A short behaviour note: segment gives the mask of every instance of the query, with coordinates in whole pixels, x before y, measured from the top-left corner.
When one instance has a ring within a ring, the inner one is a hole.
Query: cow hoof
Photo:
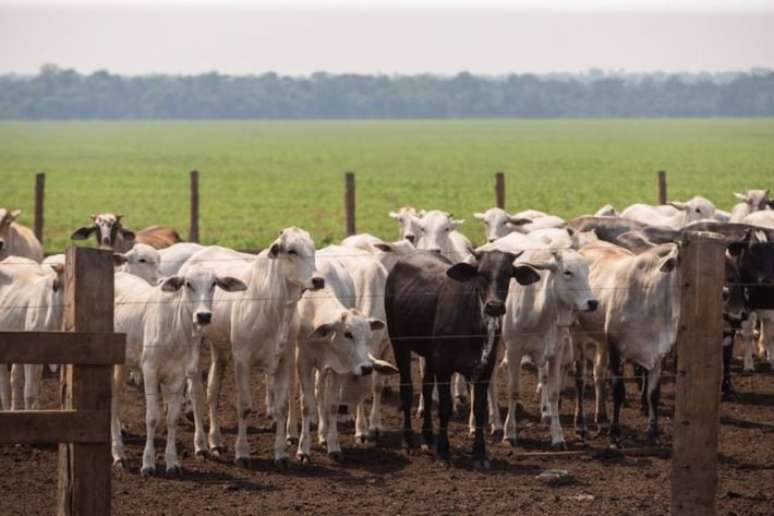
[[[478,459],[473,461],[473,468],[476,470],[483,471],[488,470],[492,467],[491,466],[490,462],[486,459]]]
[[[181,474],[182,473],[182,469],[180,465],[174,465],[166,468],[166,474],[172,476],[176,476]]]
[[[224,454],[225,454],[227,450],[225,446],[215,446],[210,448],[210,453],[215,457],[220,457]]]
[[[234,464],[239,467],[244,468],[248,468],[250,463],[249,458],[245,457],[238,457],[234,459]]]
[[[150,466],[152,467],[143,467],[141,470],[141,476],[145,477],[149,477],[155,474],[155,467]]]
[[[355,443],[360,445],[364,445],[366,444],[368,440],[368,436],[364,434],[360,434],[355,436]]]
[[[300,464],[304,465],[308,465],[311,463],[311,459],[309,455],[304,453],[299,453],[297,456],[300,463]]]
[[[205,450],[197,450],[195,453],[195,459],[198,461],[204,461],[208,459],[209,453]]]
[[[292,446],[297,444],[298,442],[298,437],[290,436],[292,437],[288,437],[286,441],[288,446]]]
[[[512,447],[516,447],[517,445],[517,438],[513,437],[506,437],[503,439],[503,443],[509,444]]]
[[[561,442],[552,443],[550,447],[554,450],[561,451],[565,451],[567,450],[567,446],[565,442],[563,441],[559,441]]]
[[[339,463],[343,460],[343,456],[341,451],[331,451],[333,452],[328,452],[328,454],[329,458],[335,462]]]
[[[289,466],[289,459],[286,457],[281,457],[274,460],[275,464],[277,468],[283,471],[287,470]]]

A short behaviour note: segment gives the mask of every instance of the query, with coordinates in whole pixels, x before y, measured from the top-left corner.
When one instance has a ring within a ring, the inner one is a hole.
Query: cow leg
[[[402,348],[394,348],[394,354],[397,366],[399,370],[400,384],[401,407],[404,416],[403,437],[403,448],[410,449],[414,447],[414,441],[411,423],[411,414],[413,398],[413,392],[411,376],[411,370],[410,351]]]
[[[11,406],[11,389],[9,371],[7,364],[0,364],[0,408],[5,411],[10,410]]]
[[[503,441],[515,446],[517,442],[517,407],[519,402],[520,394],[521,352],[513,348],[517,347],[511,343],[506,346],[507,352],[508,395],[508,410],[505,422],[505,427]]]
[[[581,441],[585,441],[588,434],[588,430],[583,401],[584,400],[586,369],[586,361],[584,356],[580,355],[578,359],[574,363],[574,374],[576,390],[576,403],[574,419],[576,432]]]
[[[315,382],[315,390],[317,402],[317,417],[318,443],[326,447],[326,440],[329,422],[327,415],[327,404],[328,391],[327,386],[330,374],[330,370],[317,371]]]
[[[662,365],[659,360],[654,367],[648,373],[647,380],[648,418],[649,416],[648,435],[649,444],[653,445],[657,444],[659,431],[658,428],[658,408],[660,397],[660,377]]]
[[[547,402],[549,409],[551,441],[551,447],[555,449],[566,449],[566,444],[564,438],[560,420],[559,401],[561,392],[562,368],[562,362],[563,354],[561,350],[552,357],[547,360],[546,369],[544,396]]]
[[[465,379],[461,374],[456,373],[452,375],[453,399],[454,411],[461,414],[464,414],[464,409],[467,403],[468,397],[468,389]]]
[[[613,418],[610,430],[611,441],[617,446],[620,446],[621,436],[621,431],[619,419],[620,417],[620,410],[625,398],[625,388],[622,376],[622,363],[619,351],[611,346],[609,361],[609,366],[612,382],[613,408]]]
[[[488,393],[488,405],[491,422],[491,435],[498,436],[503,433],[503,424],[498,404],[497,379],[498,366],[494,366],[492,374],[492,378],[489,383]]]
[[[438,408],[439,416],[439,432],[436,452],[438,460],[444,465],[448,466],[450,463],[450,456],[448,434],[448,428],[453,408],[453,404],[450,386],[452,376],[448,373],[440,373],[436,375],[436,382],[438,386],[439,400]]]
[[[161,391],[167,406],[166,422],[167,428],[167,436],[165,453],[166,474],[179,474],[182,470],[178,456],[176,444],[177,424],[183,400],[183,387],[185,383],[185,376],[182,370],[180,376],[169,383],[165,383],[161,385]]]
[[[40,392],[43,372],[43,364],[25,364],[24,367],[25,376],[24,389],[24,404],[26,410],[37,410],[39,407]]]
[[[417,409],[417,418],[422,419],[424,411],[424,405],[425,407],[423,390],[421,387],[419,397]],[[418,359],[419,374],[420,378],[424,378],[425,372],[425,360],[421,355]]]
[[[265,392],[266,418],[273,422],[274,416],[274,395],[273,382],[270,374],[264,374]]]
[[[383,430],[381,407],[382,396],[385,380],[384,376],[377,374],[373,374],[372,393],[372,398],[373,398],[369,421],[368,427],[369,433],[369,438],[373,439],[379,436]]]
[[[754,372],[754,365],[753,356],[755,348],[754,333],[756,318],[757,318],[753,312],[747,320],[741,323],[741,329],[743,344],[744,355],[743,364],[743,372]]]
[[[25,372],[23,364],[12,364],[11,369],[10,381],[11,385],[11,411],[18,411],[23,409],[23,395],[25,376]]]
[[[329,457],[338,462],[342,459],[342,454],[338,436],[339,385],[338,375],[332,372],[324,386],[326,390],[325,405],[327,422],[326,445]]]
[[[633,364],[633,371],[634,371],[638,387],[640,390],[640,403],[641,401],[640,409],[642,415],[649,415],[649,408],[650,404],[649,399],[649,394],[650,390],[649,385],[649,371],[637,364]]]
[[[737,397],[732,385],[731,372],[731,362],[733,355],[733,350],[734,334],[724,336],[723,341],[723,371],[722,384],[721,388],[723,401],[731,401]]]
[[[247,466],[249,463],[249,448],[247,438],[248,417],[252,411],[252,398],[250,388],[250,370],[249,361],[243,357],[235,357],[234,364],[234,368],[236,388],[236,399],[238,422],[238,432],[235,444],[235,463],[240,466]],[[279,422],[277,420],[277,432],[285,433],[286,431],[283,425],[280,431]]]
[[[276,425],[274,429],[275,433],[274,448],[274,459],[275,463],[279,468],[284,469],[288,466],[288,452],[287,435],[288,416],[291,388],[291,383],[295,378],[295,374],[293,370],[293,360],[292,355],[294,351],[290,346],[280,358],[276,372],[273,376],[274,398],[274,416]],[[249,389],[249,379],[247,379],[247,386]],[[250,407],[253,403],[250,399]]]
[[[143,368],[144,385],[146,404],[146,442],[143,456],[141,473],[144,477],[155,473],[155,433],[161,417],[161,412],[159,396],[159,382],[155,371],[148,367]]]
[[[480,469],[489,469],[489,464],[486,455],[484,436],[483,431],[487,423],[487,398],[488,382],[479,380],[474,382],[474,393],[473,400],[475,420],[476,425],[474,438],[473,451],[474,467]]]
[[[125,460],[125,454],[121,431],[120,414],[120,407],[125,385],[126,371],[125,366],[114,366],[113,377],[113,387],[111,399],[111,451],[114,466],[123,467]]]
[[[187,381],[193,415],[195,429],[194,434],[194,442],[195,456],[199,458],[206,457],[208,448],[206,433],[204,425],[205,403],[205,395],[201,375],[196,371],[189,371]]]
[[[423,415],[422,430],[423,443],[422,448],[428,450],[432,449],[433,441],[432,408],[432,397],[435,386],[435,371],[433,359],[426,359],[425,364],[425,370],[422,379],[422,389],[424,405]]]
[[[365,401],[363,400],[355,404],[355,441],[359,444],[365,444],[369,437],[368,430],[368,418],[366,412]]]
[[[298,444],[297,457],[303,465],[310,462],[310,450],[311,446],[310,425],[310,415],[317,411],[316,406],[314,380],[314,368],[304,360],[299,360],[297,365],[300,390],[301,420],[301,431]]]
[[[211,363],[208,376],[207,395],[209,426],[210,424],[208,438],[210,451],[216,456],[220,456],[226,449],[220,427],[219,418],[219,405],[222,380],[225,370],[227,358],[227,354],[222,351],[214,345],[210,343],[211,357]]]
[[[599,436],[609,432],[609,421],[606,408],[606,385],[605,370],[607,357],[607,353],[604,345],[596,344],[595,358],[593,370],[595,393],[595,422]]]

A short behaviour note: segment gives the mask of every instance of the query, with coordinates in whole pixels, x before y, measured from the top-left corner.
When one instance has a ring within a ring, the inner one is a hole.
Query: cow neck
[[[193,344],[194,331],[193,318],[193,309],[191,303],[184,302],[183,287],[172,293],[164,293],[160,285],[153,288],[153,293],[150,298],[151,306],[145,312],[143,346],[151,342],[157,342],[176,350],[185,350]]]

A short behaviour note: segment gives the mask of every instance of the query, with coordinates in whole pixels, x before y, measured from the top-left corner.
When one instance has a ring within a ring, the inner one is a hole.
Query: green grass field
[[[263,247],[284,226],[296,225],[309,230],[319,245],[343,238],[343,171],[354,170],[357,178],[357,230],[393,239],[398,229],[386,212],[403,205],[444,209],[467,221],[460,229],[475,241],[483,239],[482,225],[471,214],[494,205],[493,172],[506,171],[506,208],[514,211],[526,208],[540,209],[566,217],[592,212],[609,201],[619,208],[637,201],[656,202],[656,170],[668,169],[669,197],[678,200],[702,193],[727,210],[734,202],[731,191],[774,186],[774,120],[701,119],[695,120],[529,120],[237,122],[126,122],[0,123],[0,206],[23,209],[22,223],[32,225],[34,172],[47,172],[45,243],[47,253],[64,249],[72,230],[88,222],[89,213],[111,211],[125,214],[125,226],[137,229],[156,223],[172,225],[186,236],[188,225],[188,170],[201,170],[201,241],[239,248]]]

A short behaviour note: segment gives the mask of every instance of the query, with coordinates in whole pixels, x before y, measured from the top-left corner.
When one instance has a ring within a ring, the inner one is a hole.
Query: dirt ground
[[[144,403],[140,391],[129,387],[122,418],[127,428],[128,469],[113,472],[113,513],[117,515],[192,515],[207,514],[240,515],[297,513],[420,514],[667,514],[670,507],[670,459],[654,457],[607,457],[591,454],[568,457],[522,457],[525,452],[548,451],[549,429],[537,420],[538,404],[534,394],[536,375],[530,371],[522,375],[524,413],[520,419],[519,445],[515,448],[490,439],[487,444],[493,468],[485,473],[473,469],[470,457],[471,444],[465,422],[457,418],[450,431],[453,467],[446,470],[435,463],[432,456],[418,452],[408,456],[400,447],[400,433],[395,430],[364,446],[355,446],[352,429],[340,427],[344,458],[342,463],[334,463],[319,446],[314,446],[311,466],[294,462],[287,471],[278,471],[272,462],[272,434],[259,429],[268,422],[260,414],[253,419],[249,437],[253,460],[247,469],[233,465],[231,452],[218,460],[197,461],[192,454],[192,424],[184,420],[180,426],[179,443],[184,471],[180,476],[143,478],[139,473],[144,437]],[[734,378],[740,401],[722,404],[718,501],[719,515],[774,514],[774,373],[764,371]],[[52,514],[56,492],[56,447],[1,446],[0,457],[0,512],[1,516]],[[626,385],[628,407],[623,410],[624,448],[644,446],[647,421],[640,413],[635,383]],[[594,437],[585,445],[576,438],[571,419],[573,389],[566,390],[562,410],[569,450],[606,447],[606,438]],[[232,448],[236,428],[232,380],[229,372],[221,406],[227,443]],[[674,403],[672,381],[663,381],[661,427],[665,446],[671,442],[671,415]],[[547,469],[566,469],[574,480],[561,486],[548,486],[535,477]],[[400,429],[397,394],[385,399],[385,424],[392,430]],[[54,408],[56,380],[45,380],[45,407]],[[257,406],[262,406],[263,388],[254,373]],[[586,391],[586,409],[593,410],[593,390]],[[157,459],[163,461],[163,441],[158,440]],[[506,403],[501,389],[501,407]]]

